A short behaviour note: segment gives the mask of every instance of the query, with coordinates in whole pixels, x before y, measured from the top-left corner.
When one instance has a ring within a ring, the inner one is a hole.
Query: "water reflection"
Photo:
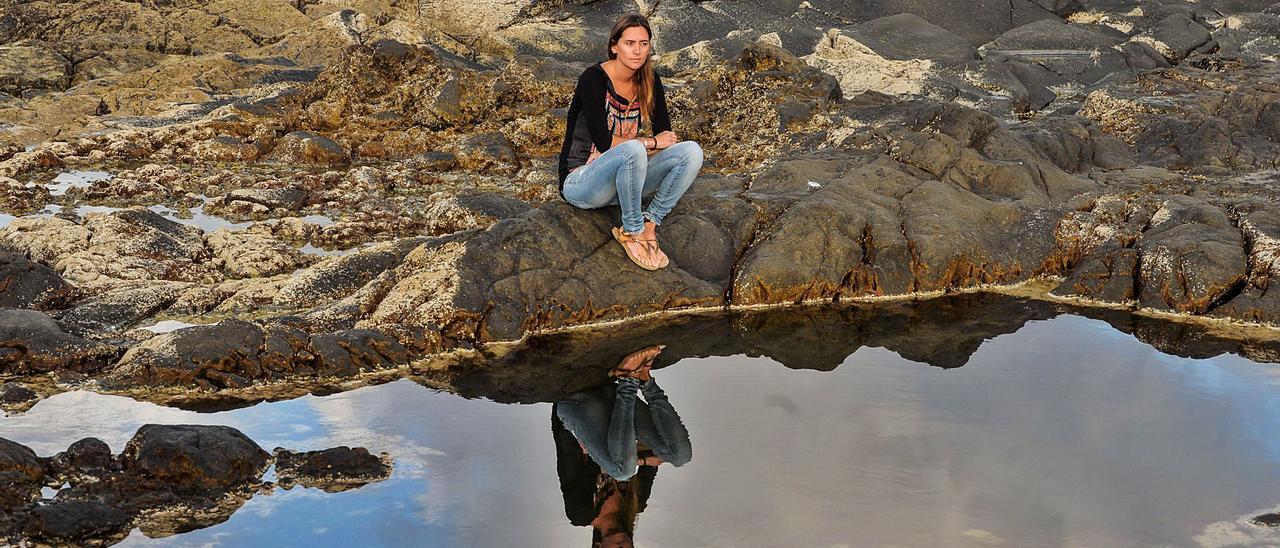
[[[646,506],[659,465],[683,466],[692,459],[692,448],[688,431],[666,395],[651,374],[652,364],[664,347],[654,344],[625,356],[610,374],[618,380],[572,394],[552,405],[552,428],[556,446],[557,469],[567,517],[572,525],[593,527],[592,546],[631,546],[638,516]]]
[[[364,448],[337,447],[319,451],[292,451],[280,448],[269,454],[239,430],[226,426],[146,424],[137,430],[118,455],[113,455],[108,443],[96,438],[83,438],[56,455],[42,458],[35,451],[17,442],[0,437],[0,528],[0,541],[58,545],[115,544],[136,528],[149,538],[163,538],[225,523],[255,495],[270,495],[278,487],[287,491],[298,485],[331,493],[354,489],[389,478],[392,464],[387,454],[374,455]]]
[[[470,397],[483,397],[506,403],[550,402],[600,383],[616,357],[642,345],[665,344],[668,348],[655,362],[658,369],[685,359],[724,356],[766,357],[786,367],[799,370],[833,371],[863,348],[884,348],[907,360],[943,369],[965,367],[984,344],[999,336],[1017,332],[1030,323],[1046,321],[1067,313],[1101,320],[1166,354],[1203,359],[1230,353],[1261,362],[1280,362],[1280,341],[1242,341],[1219,337],[1196,325],[1158,320],[1116,310],[1079,308],[995,294],[962,294],[924,301],[868,304],[780,311],[738,311],[722,314],[675,318],[666,322],[651,322],[630,327],[627,338],[609,337],[586,330],[530,337],[519,349],[456,365],[452,370],[427,372],[417,380]]]

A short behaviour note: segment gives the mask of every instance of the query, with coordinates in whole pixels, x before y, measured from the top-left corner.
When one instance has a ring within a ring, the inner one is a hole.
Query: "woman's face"
[[[650,56],[650,38],[648,33],[642,26],[632,26],[623,31],[617,43],[611,49],[616,55],[616,59],[625,66],[632,70],[639,70]]]

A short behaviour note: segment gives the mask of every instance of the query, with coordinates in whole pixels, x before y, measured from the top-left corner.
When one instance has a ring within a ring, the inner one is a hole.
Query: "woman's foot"
[[[637,265],[647,270],[656,270],[664,265],[660,257],[654,252],[657,246],[656,239],[650,239],[643,235],[643,231],[634,234],[625,232],[620,227],[613,227],[612,233],[615,240],[619,242],[628,258]]]
[[[656,229],[657,224],[650,220],[646,220],[640,236],[642,240],[650,244],[651,252],[656,259],[659,268],[664,268],[669,265],[669,258],[660,248],[657,240]]]

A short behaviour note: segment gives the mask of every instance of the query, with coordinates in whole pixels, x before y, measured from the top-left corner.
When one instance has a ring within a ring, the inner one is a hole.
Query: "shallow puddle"
[[[203,324],[190,323],[177,320],[162,320],[150,325],[139,328],[158,334],[171,332],[180,329]]]
[[[78,170],[71,170],[59,174],[49,183],[45,185],[51,195],[56,196],[64,195],[71,188],[88,188],[96,181],[112,179],[113,175],[107,172],[102,171]]]
[[[574,337],[537,340],[503,364],[447,380],[403,380],[327,396],[312,396],[213,413],[199,413],[86,392],[69,392],[46,399],[27,412],[2,418],[0,434],[49,456],[86,435],[103,439],[116,451],[145,423],[221,424],[238,428],[264,448],[282,446],[305,450],[347,445],[390,454],[397,463],[390,479],[340,494],[300,488],[255,497],[222,524],[154,541],[135,530],[124,545],[279,545],[590,546],[595,525],[646,546],[1119,546],[1256,544],[1280,543],[1279,530],[1252,524],[1249,518],[1280,506],[1280,369],[1229,353],[1198,359],[1164,354],[1123,329],[1177,348],[1178,341],[1148,324],[1044,313],[1043,306],[1014,303],[994,316],[958,321],[939,310],[873,315],[848,324],[849,313],[794,316],[759,314],[728,322],[702,320],[593,348],[578,348]],[[654,343],[668,345],[651,373],[685,427],[692,458],[682,466],[643,467],[628,481],[611,484],[552,415],[596,384],[620,357]],[[1184,334],[1199,350],[1217,355],[1212,341]],[[621,515],[611,511],[612,493],[627,494]]]

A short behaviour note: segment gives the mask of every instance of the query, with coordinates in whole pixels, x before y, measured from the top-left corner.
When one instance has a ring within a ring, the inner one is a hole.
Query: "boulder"
[[[219,136],[196,144],[193,150],[195,157],[201,160],[212,162],[252,162],[258,158],[261,152],[258,147],[251,143],[247,143],[236,137],[230,136]]]
[[[124,330],[154,316],[174,304],[182,294],[191,288],[191,284],[179,282],[158,282],[140,285],[128,284],[80,302],[74,307],[60,314],[59,321],[71,333],[87,337],[97,333],[108,333]]]
[[[1147,34],[1142,35],[1136,38],[1152,47],[1172,63],[1180,62],[1195,50],[1208,46],[1212,47],[1212,36],[1211,31],[1187,14],[1175,13],[1164,18]]]
[[[76,288],[68,283],[50,267],[30,261],[25,255],[11,251],[0,249],[0,307],[9,308],[27,308],[44,310],[63,307],[73,301],[77,295]]]
[[[89,372],[101,369],[109,364],[118,351],[116,347],[106,344],[93,342],[64,332],[51,318],[42,312],[20,309],[0,309],[0,372],[8,374],[30,374],[58,370]]]
[[[219,229],[206,236],[206,241],[213,254],[212,263],[223,271],[228,278],[248,278],[267,277],[288,273],[313,264],[317,259],[300,251],[296,248],[275,238],[269,230],[255,229],[232,231],[225,229]]]
[[[4,511],[3,518],[7,516],[13,508],[24,506],[39,496],[39,487],[45,476],[44,462],[29,448],[7,439],[0,438],[0,511]]]
[[[63,474],[90,473],[100,473],[110,467],[113,462],[112,452],[107,444],[100,439],[89,437],[74,442],[64,451],[54,456],[52,460],[54,468]]]
[[[128,512],[116,506],[98,500],[61,500],[45,505],[40,505],[32,509],[22,533],[30,538],[48,542],[69,543],[82,539],[122,539],[129,530],[132,518]]]
[[[284,164],[322,165],[329,166],[345,164],[350,161],[350,153],[341,145],[326,137],[314,133],[303,131],[296,131],[285,135],[276,141],[274,147],[268,156],[267,160]]]
[[[258,478],[268,465],[270,455],[250,439],[233,428],[222,426],[148,424],[141,427],[125,446],[120,456],[120,462],[124,472],[160,484],[177,493],[187,493],[223,490]]]
[[[466,230],[487,228],[500,220],[517,216],[528,211],[530,207],[528,203],[503,196],[489,193],[468,193],[457,195],[441,193],[432,195],[432,202],[423,215],[426,219],[426,228],[432,234],[446,234]]]
[[[276,473],[279,483],[287,489],[297,485],[321,489],[327,492],[337,492],[359,487],[389,477],[391,469],[385,454],[381,457],[370,454],[366,448],[342,446],[319,451],[295,452],[280,448],[274,450]]]
[[[862,43],[884,58],[898,60],[927,59],[946,64],[963,63],[978,59],[978,50],[966,40],[910,12],[872,20],[854,26],[848,30]]]
[[[1125,36],[1092,28],[1067,24],[1057,19],[1043,19],[1008,31],[980,48],[982,58],[994,60],[1014,59],[1039,65],[1056,77],[1048,83],[1055,85],[1070,83],[1090,85],[1113,73],[1130,70],[1124,55],[1116,46],[1125,41]]]
[[[27,403],[39,399],[39,394],[27,387],[16,383],[6,382],[0,385],[0,404],[10,405]]]

